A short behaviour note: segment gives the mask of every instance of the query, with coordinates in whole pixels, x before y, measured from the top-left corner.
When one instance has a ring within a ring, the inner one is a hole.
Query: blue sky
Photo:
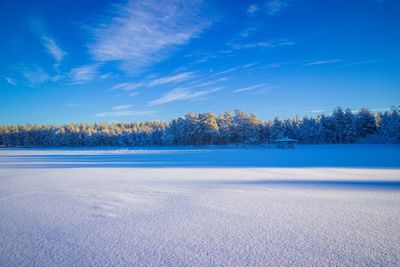
[[[221,112],[238,108],[255,114],[264,119],[280,118],[328,113],[338,105],[356,110],[364,106],[375,111],[382,111],[400,103],[400,3],[396,0],[322,1],[314,0],[222,1],[163,1],[94,1],[61,0],[57,1],[26,1],[16,0],[0,2],[0,124],[33,123],[63,123],[76,122],[168,120],[189,112]]]

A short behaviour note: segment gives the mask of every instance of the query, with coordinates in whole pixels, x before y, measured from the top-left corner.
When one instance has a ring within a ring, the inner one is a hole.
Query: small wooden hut
[[[275,144],[277,145],[277,148],[286,149],[293,149],[297,146],[295,145],[299,142],[297,140],[286,137],[282,138],[280,138],[275,140]]]

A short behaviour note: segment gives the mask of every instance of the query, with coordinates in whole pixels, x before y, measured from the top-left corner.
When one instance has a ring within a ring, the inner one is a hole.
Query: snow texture
[[[300,146],[294,150],[281,150],[270,148],[175,148],[128,150],[42,150],[0,149],[0,266],[229,266],[360,265],[400,266],[400,254],[400,146],[368,145]]]

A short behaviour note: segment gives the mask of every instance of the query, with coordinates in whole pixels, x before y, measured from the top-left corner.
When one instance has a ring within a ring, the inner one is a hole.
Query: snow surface
[[[0,266],[155,266],[166,265],[170,266],[317,265],[373,265],[400,266],[400,146],[366,145],[326,146],[301,146],[294,150],[281,150],[270,148],[168,148],[133,150],[120,150],[0,149]]]

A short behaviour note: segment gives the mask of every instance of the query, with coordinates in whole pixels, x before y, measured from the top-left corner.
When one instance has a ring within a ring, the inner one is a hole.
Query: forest
[[[105,146],[127,147],[138,146],[201,145],[256,145],[273,143],[275,139],[285,136],[296,139],[302,144],[318,144],[387,143],[396,144],[400,143],[400,108],[393,107],[387,111],[374,113],[364,107],[355,113],[349,109],[344,110],[338,106],[332,113],[309,117],[286,119],[276,118],[272,120],[262,121],[256,115],[237,110],[216,115],[211,112],[195,114],[190,113],[169,122],[161,121],[155,121],[124,123],[86,123],[58,125],[45,124],[7,125],[0,126],[0,146],[11,147],[82,147]]]

